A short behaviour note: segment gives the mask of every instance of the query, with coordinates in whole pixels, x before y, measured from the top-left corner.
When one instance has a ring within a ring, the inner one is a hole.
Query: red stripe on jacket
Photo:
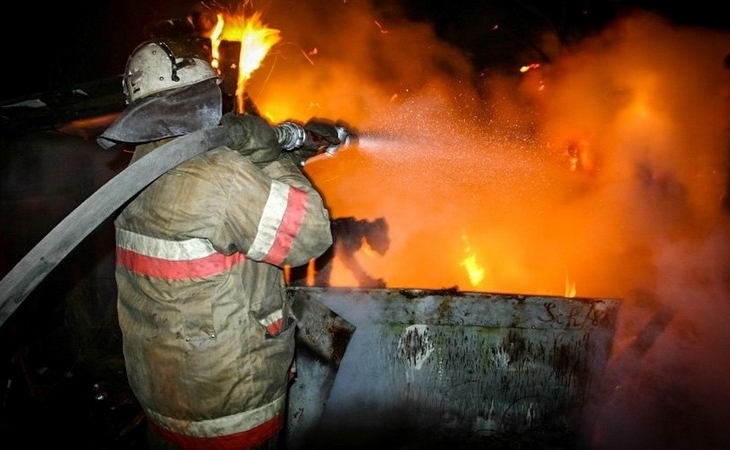
[[[293,241],[300,229],[306,213],[306,207],[308,199],[308,194],[304,191],[294,188],[290,188],[287,200],[286,211],[277,230],[275,240],[265,260],[270,263],[276,265],[281,265],[291,249]]]
[[[267,333],[272,336],[278,336],[280,333],[282,329],[283,323],[283,319],[279,319],[274,322],[266,326]]]
[[[124,267],[136,273],[162,279],[176,280],[192,278],[201,278],[222,273],[245,260],[245,256],[239,253],[234,253],[229,256],[219,253],[215,253],[200,259],[175,261],[148,256],[119,247],[116,248],[116,265]]]
[[[277,415],[277,416],[250,430],[229,435],[210,437],[199,437],[186,435],[173,432],[154,423],[150,422],[154,427],[155,432],[159,434],[163,439],[175,445],[182,450],[243,450],[250,449],[262,444],[272,438],[283,428],[284,420],[283,415]]]

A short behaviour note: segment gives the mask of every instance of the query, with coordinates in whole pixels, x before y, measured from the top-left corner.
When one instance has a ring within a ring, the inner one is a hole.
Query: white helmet
[[[205,47],[201,45],[194,45],[190,42],[163,41],[149,41],[143,43],[136,48],[128,59],[123,79],[123,90],[128,104],[156,93],[186,86],[210,79],[219,77],[216,71],[211,65],[210,57],[205,54]]]

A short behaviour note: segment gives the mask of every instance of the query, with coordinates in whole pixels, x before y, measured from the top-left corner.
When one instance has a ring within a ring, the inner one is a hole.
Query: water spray
[[[318,148],[319,152],[307,159],[307,163],[323,157],[333,156],[342,149],[355,145],[362,151],[369,151],[396,147],[401,148],[406,144],[402,136],[395,137],[392,133],[354,131],[348,127],[341,124],[334,125],[340,143],[333,145],[321,136],[294,122],[282,122],[274,127],[277,140],[285,151],[293,151],[301,147]]]
[[[409,140],[409,136],[403,135],[398,136],[392,133],[370,131],[365,133],[357,133],[357,144],[360,149],[368,152],[376,150],[390,149],[397,148],[402,149],[410,146],[419,145],[418,138],[414,138]]]

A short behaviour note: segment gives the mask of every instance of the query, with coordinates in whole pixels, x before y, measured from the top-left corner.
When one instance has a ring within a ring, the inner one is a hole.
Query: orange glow
[[[315,277],[316,273],[315,265],[315,261],[314,259],[310,259],[308,263],[307,268],[306,285],[309,286],[313,286],[314,284]]]
[[[568,143],[566,151],[567,153],[570,171],[581,171],[590,174],[594,173],[596,169],[596,164],[595,157],[590,150],[590,141],[587,139],[575,139]]]
[[[264,9],[264,19],[280,30],[286,45],[275,45],[276,65],[272,70],[256,70],[246,82],[246,91],[261,114],[274,123],[292,119],[303,122],[316,117],[340,120],[353,126],[361,140],[331,157],[309,162],[305,170],[326,201],[331,217],[387,218],[392,245],[386,255],[372,259],[365,248],[357,255],[367,273],[385,280],[389,288],[459,289],[573,296],[574,280],[580,280],[582,297],[624,297],[653,289],[662,264],[675,260],[666,254],[666,242],[676,242],[683,231],[699,226],[698,236],[718,220],[718,202],[725,188],[727,97],[719,96],[721,61],[728,51],[701,44],[702,52],[690,46],[694,39],[654,23],[621,22],[620,31],[583,43],[584,47],[551,52],[549,62],[532,65],[524,72],[497,73],[488,71],[481,77],[465,56],[439,40],[428,26],[393,21],[357,1],[338,6],[338,20],[329,21],[329,6],[296,1],[286,9]],[[357,281],[335,257],[331,283],[336,286],[358,286]],[[657,60],[656,35],[643,29],[660,30],[678,47]],[[466,247],[460,231],[470,239]]]
[[[279,30],[270,28],[261,22],[261,13],[257,11],[251,16],[217,14],[218,21],[210,36],[214,60],[213,64],[217,69],[220,63],[219,59],[220,55],[219,49],[221,41],[240,42],[240,52],[237,67],[237,82],[236,86],[237,112],[242,114],[244,105],[244,93],[247,82],[254,71],[260,67],[262,62],[273,46],[277,44],[281,39]]]
[[[471,58],[441,40],[427,24],[396,20],[365,2],[288,2],[286,8],[267,8],[264,17],[282,31],[286,45],[277,45],[275,70],[257,70],[247,82],[247,92],[258,109],[272,122],[326,118],[351,124],[360,137],[358,144],[307,164],[304,169],[324,199],[332,217],[387,218],[391,245],[387,253],[374,259],[358,251],[358,261],[370,276],[383,279],[389,289],[450,289],[587,298],[613,297],[623,299],[614,352],[631,349],[655,310],[666,304],[681,312],[639,367],[621,366],[634,371],[620,391],[629,386],[639,388],[644,412],[646,379],[668,367],[690,368],[689,380],[716,373],[712,378],[727,384],[715,367],[727,358],[727,346],[708,344],[728,341],[724,320],[730,316],[727,299],[728,217],[720,202],[727,184],[730,77],[721,64],[728,53],[729,34],[674,28],[650,16],[627,17],[584,41],[568,46],[555,37],[542,65],[502,72],[472,65]],[[330,282],[335,287],[359,287],[359,282],[335,254]],[[717,352],[679,363],[677,343],[690,341]],[[701,403],[717,391],[711,386],[702,387]]]

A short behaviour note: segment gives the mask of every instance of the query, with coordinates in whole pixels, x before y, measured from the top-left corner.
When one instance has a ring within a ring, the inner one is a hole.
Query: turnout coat
[[[279,159],[261,168],[225,146],[186,161],[154,182],[123,209],[115,221],[117,249],[118,318],[123,335],[123,348],[130,385],[151,422],[169,440],[184,448],[243,448],[256,445],[272,437],[283,427],[287,387],[293,362],[295,323],[285,291],[284,265],[299,266],[322,254],[332,243],[329,216],[322,199],[294,161],[284,152]],[[138,146],[132,163],[166,141]]]

